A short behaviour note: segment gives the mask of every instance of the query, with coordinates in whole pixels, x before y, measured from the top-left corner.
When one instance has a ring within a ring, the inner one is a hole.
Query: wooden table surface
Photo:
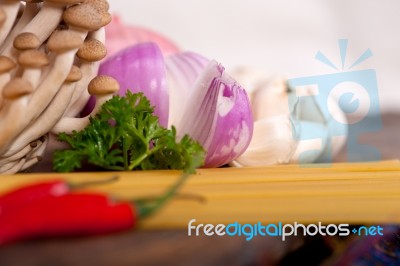
[[[284,242],[278,239],[265,237],[259,237],[247,242],[241,237],[234,238],[230,237],[189,237],[185,230],[167,231],[132,231],[111,235],[87,238],[71,239],[39,240],[9,245],[0,248],[0,266],[53,265],[61,266],[66,265],[194,265],[275,265],[287,253],[298,248],[305,243],[303,238],[291,238]],[[400,115],[387,114],[383,116],[383,130],[375,133],[370,133],[363,138],[367,143],[379,148],[382,154],[382,159],[391,159],[400,158],[400,143],[398,139],[400,135]],[[343,151],[338,157],[339,162],[345,160],[346,155]]]

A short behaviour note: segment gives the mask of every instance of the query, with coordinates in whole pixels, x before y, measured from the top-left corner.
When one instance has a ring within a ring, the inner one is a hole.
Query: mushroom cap
[[[107,54],[107,50],[105,46],[101,41],[94,39],[90,39],[86,41],[85,41],[79,50],[78,49],[77,55],[79,58],[89,62],[93,62],[98,61],[104,58],[105,58],[106,54]]]
[[[16,67],[16,63],[10,58],[5,56],[0,56],[0,74],[2,74],[8,72]]]
[[[108,24],[111,20],[111,15],[107,11],[96,8],[91,4],[82,4],[72,6],[66,9],[66,10],[63,14],[63,18],[64,22],[71,26],[83,29],[88,31],[92,31],[97,30],[102,27]]]
[[[113,78],[109,76],[104,75],[100,75],[91,80],[91,81],[88,86],[88,91],[90,95],[99,95],[112,94],[118,91],[119,91],[120,87],[118,81]]]
[[[49,59],[47,55],[43,52],[42,52],[38,50],[33,49],[29,50],[26,50],[20,53],[19,57],[18,58],[18,64],[26,68],[40,68],[49,65]]]
[[[83,41],[78,33],[73,32],[68,30],[62,30],[58,31],[55,31],[50,37],[47,43],[47,46],[50,51],[56,53],[61,53],[66,52],[70,50],[77,49],[82,45]]]
[[[69,5],[73,5],[78,4],[83,2],[85,0],[45,0],[43,1],[57,4]]]
[[[3,97],[7,99],[15,99],[31,93],[34,91],[32,84],[28,81],[21,78],[14,78],[11,80],[4,86],[3,91]]]
[[[73,65],[65,81],[66,82],[74,82],[79,81],[82,77],[82,73],[80,69],[80,68],[75,65]]]
[[[109,4],[107,0],[85,0],[84,3],[85,4],[89,4],[94,6],[94,7],[99,9],[100,10],[108,11],[110,6],[109,5]]]
[[[7,16],[7,15],[2,7],[0,7],[0,27],[3,25],[6,20]]]
[[[37,36],[34,34],[29,32],[25,32],[18,35],[14,40],[13,44],[14,48],[15,48],[19,50],[36,49],[40,47],[41,43]]]

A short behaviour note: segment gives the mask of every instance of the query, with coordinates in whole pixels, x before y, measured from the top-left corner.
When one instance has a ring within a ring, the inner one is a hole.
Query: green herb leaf
[[[192,173],[204,163],[205,152],[201,145],[186,135],[179,142],[176,136],[176,128],[169,130],[159,125],[157,116],[153,115],[154,110],[149,101],[142,93],[133,94],[128,91],[125,97],[115,96],[104,104],[102,106],[98,114],[90,119],[90,123],[84,130],[70,134],[61,133],[58,140],[67,142],[72,149],[56,151],[53,160],[53,166],[56,171],[63,172],[68,172],[82,167],[83,163],[87,163],[111,170],[158,169],[182,169],[186,172]]]

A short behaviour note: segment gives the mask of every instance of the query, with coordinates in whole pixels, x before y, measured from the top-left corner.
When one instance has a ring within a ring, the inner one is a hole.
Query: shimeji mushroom
[[[30,98],[28,104],[28,109],[30,112],[26,114],[24,121],[24,132],[19,135],[5,155],[9,156],[25,146],[24,143],[32,141],[50,130],[53,125],[57,122],[64,112],[69,103],[73,90],[74,84],[69,84],[60,89],[67,77],[71,69],[77,51],[82,43],[79,35],[73,32],[66,30],[54,32],[49,39],[47,44],[48,50],[57,55],[49,71]],[[62,99],[57,101],[54,99]],[[29,128],[25,128],[29,125]]]
[[[105,56],[106,52],[104,45],[105,39],[104,26],[111,21],[111,16],[108,12],[109,6],[106,0],[26,0],[22,1],[6,0],[0,2],[0,127],[2,131],[0,137],[0,173],[13,173],[26,169],[39,161],[47,145],[51,131],[56,132],[58,128],[68,132],[75,130],[79,130],[89,122],[87,118],[75,118],[90,96],[89,92],[97,97],[96,111],[101,103],[112,97],[112,95],[119,87],[116,81],[107,77],[94,78],[97,74],[100,60]]]
[[[99,66],[98,62],[92,60],[88,61],[86,56],[81,54],[80,63],[80,68],[84,77],[77,83],[73,97],[69,106],[66,112],[66,116],[71,117],[77,116],[86,104],[90,96],[88,92],[87,87],[90,81],[97,75]],[[98,30],[89,34],[90,40],[95,40],[98,42],[105,43],[105,34],[104,27]],[[106,51],[104,45],[102,46],[97,46],[94,48],[99,48],[93,51],[93,54],[96,55],[96,59],[100,60],[106,55]],[[78,59],[79,57],[79,50],[78,52]]]
[[[4,43],[3,42],[6,38],[12,28],[17,17],[20,6],[20,1],[14,0],[5,0],[0,2],[0,10],[1,8],[3,14],[5,14],[5,20],[3,17],[3,22],[1,23],[0,30],[0,43]]]
[[[106,11],[102,9],[100,5],[90,4],[84,4],[75,5],[67,8],[63,15],[64,22],[68,25],[70,30],[81,34],[83,40],[85,39],[88,32],[91,31],[95,31],[110,23],[111,19],[111,15]]]
[[[109,3],[105,0],[85,0],[84,3],[87,4],[92,5],[96,8],[103,11],[108,11],[109,9]]]
[[[27,169],[38,162],[42,160],[42,155],[46,147],[48,140],[49,139],[44,137],[37,141],[35,146],[31,148],[31,144],[26,147],[19,153],[11,157],[9,157],[5,160],[1,161],[0,166],[0,173],[6,174],[10,174]]]
[[[44,42],[58,26],[61,22],[65,7],[83,2],[82,0],[43,0],[43,4],[40,11],[38,13],[31,21],[21,32],[29,32],[33,33],[38,37],[41,42]]]
[[[19,133],[24,126],[25,119],[28,99],[27,95],[31,94],[34,90],[33,86],[27,81],[20,78],[13,78],[5,85],[2,92],[4,100],[2,108],[0,111],[0,127],[2,131],[0,135],[0,154],[5,149],[11,144],[11,140]]]
[[[89,31],[93,32],[91,38],[101,42],[105,42],[105,33],[103,27],[111,21],[111,16],[108,12],[108,6],[104,5],[103,1],[92,1],[86,2],[67,8],[63,15],[63,20],[68,26],[70,31],[77,33],[84,39],[85,39]],[[88,93],[86,91],[87,84],[97,74],[99,63],[92,63],[88,61],[81,60],[81,70],[83,74],[83,78],[78,83],[76,89],[66,113],[67,116],[76,116],[83,107],[89,97]]]
[[[74,65],[73,65],[65,81],[66,82],[76,82],[82,79],[82,72],[78,66]]]
[[[20,33],[21,35],[22,30],[36,15],[40,9],[40,5],[35,2],[27,2],[26,5],[25,9],[21,17],[8,35],[5,41],[4,42],[0,47],[1,54],[14,57],[13,44],[14,40]]]
[[[0,28],[1,28],[6,20],[7,15],[6,14],[3,8],[1,6],[0,8]]]
[[[52,130],[53,133],[58,134],[62,132],[70,133],[74,130],[81,130],[86,127],[89,122],[89,117],[98,112],[102,104],[111,99],[116,92],[120,90],[119,84],[114,78],[107,76],[101,75],[103,76],[98,76],[91,81],[88,88],[90,95],[96,96],[96,103],[92,113],[85,117],[81,118],[63,117],[55,126]]]
[[[93,62],[102,60],[106,56],[107,52],[106,48],[103,43],[95,39],[89,39],[87,40],[86,40],[78,51],[77,54],[78,58],[88,62]]]
[[[69,73],[74,61],[75,55],[82,43],[79,35],[73,32],[66,30],[54,32],[48,41],[47,46],[50,51],[56,55],[49,71],[32,96],[29,103],[29,109],[33,111],[29,113],[30,120],[35,120],[37,117],[51,101],[58,91],[62,84],[63,84]]]
[[[33,49],[32,49],[21,52],[18,58],[18,63],[24,70],[22,75],[22,79],[29,80],[31,84],[35,87],[37,86],[40,80],[43,67],[49,65],[49,59],[47,55],[43,52]]]
[[[18,151],[22,149],[27,143],[31,143],[39,139],[44,135],[47,134],[62,117],[69,103],[71,98],[74,91],[75,83],[68,82],[64,84],[49,105],[37,119],[28,127],[15,139],[5,155],[9,156]]]
[[[26,160],[23,165],[20,169],[19,171],[22,171],[30,167],[43,159],[42,155],[45,151],[48,141],[49,138],[44,136],[40,138],[40,139],[37,146],[30,152],[25,156]]]
[[[36,49],[40,47],[41,43],[38,37],[34,34],[29,32],[24,32],[26,33],[22,33],[15,37],[14,42],[13,40],[13,45],[16,49],[21,50]]]
[[[0,56],[0,108],[1,110],[3,99],[2,92],[4,85],[8,83],[11,78],[11,70],[15,68],[16,66],[15,62],[9,58],[5,56]]]

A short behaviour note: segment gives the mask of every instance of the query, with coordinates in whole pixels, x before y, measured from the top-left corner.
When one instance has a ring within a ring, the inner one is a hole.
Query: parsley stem
[[[144,160],[148,157],[150,156],[159,150],[159,148],[157,147],[153,147],[150,151],[149,148],[146,152],[130,163],[128,170],[132,170],[136,167]]]
[[[143,154],[133,161],[131,162],[128,168],[128,170],[132,170],[139,165],[142,161],[148,157],[148,153],[145,153]]]
[[[129,170],[128,159],[128,146],[126,142],[127,142],[126,137],[123,137],[123,142],[122,146],[123,150],[123,156],[124,166],[124,170]]]

